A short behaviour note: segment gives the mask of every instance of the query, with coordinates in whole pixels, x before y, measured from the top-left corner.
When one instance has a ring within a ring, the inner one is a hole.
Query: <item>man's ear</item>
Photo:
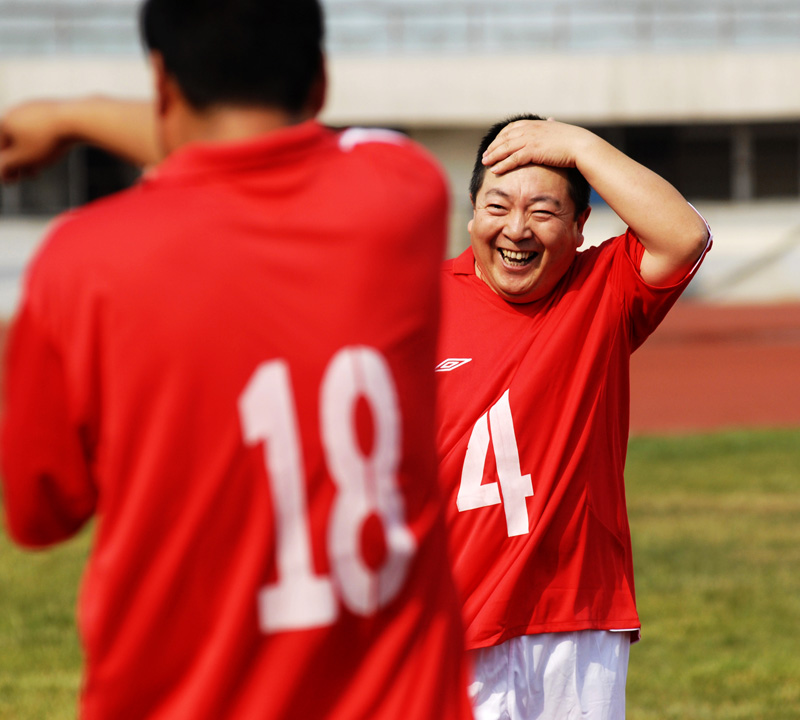
[[[152,68],[156,111],[159,118],[164,118],[173,106],[175,99],[175,91],[177,88],[174,81],[167,72],[164,63],[162,55],[156,51],[150,52],[150,63]]]
[[[473,216],[468,223],[467,227],[468,233],[471,233],[474,220],[475,212],[475,199],[470,192],[470,201],[472,206],[473,212]]]
[[[583,231],[585,224],[591,212],[591,207],[587,207],[582,213],[580,213],[576,221],[578,231],[579,235],[579,240],[576,247],[580,247],[584,241]]]
[[[321,59],[319,72],[310,89],[307,105],[307,112],[310,117],[316,117],[321,111],[326,101],[328,84],[326,60],[324,54]]]
[[[166,83],[166,74],[163,61],[161,54],[155,51],[151,51],[149,57],[151,69],[152,70],[156,115],[162,118],[165,112],[167,102],[165,97],[166,91],[165,85]]]

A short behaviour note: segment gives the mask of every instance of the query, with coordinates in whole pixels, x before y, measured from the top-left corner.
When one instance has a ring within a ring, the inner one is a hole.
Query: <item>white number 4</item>
[[[529,526],[526,498],[534,496],[530,474],[521,474],[518,448],[509,401],[509,390],[486,412],[478,420],[473,428],[465,457],[457,500],[458,511],[471,510],[501,503],[501,492],[509,537],[528,534]],[[499,485],[497,481],[482,484],[490,437],[490,428],[494,449]]]

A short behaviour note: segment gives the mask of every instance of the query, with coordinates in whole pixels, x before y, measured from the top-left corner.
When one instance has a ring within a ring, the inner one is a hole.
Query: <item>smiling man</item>
[[[615,720],[624,717],[628,651],[641,626],[635,606],[632,558],[623,477],[628,435],[630,355],[657,326],[692,277],[710,241],[705,222],[671,185],[585,129],[530,116],[494,125],[480,145],[470,189],[474,212],[469,228],[472,247],[444,266],[442,326],[438,361],[440,478],[446,494],[452,561],[462,597],[473,675],[471,695],[478,720],[525,718]],[[579,253],[588,216],[590,184],[629,226],[627,233]]]
[[[510,302],[530,302],[545,297],[567,270],[583,240],[582,229],[589,214],[588,195],[579,208],[569,195],[570,182],[566,170],[531,164],[504,175],[489,174],[473,196],[474,216],[468,227],[476,260],[476,275],[499,295]]]

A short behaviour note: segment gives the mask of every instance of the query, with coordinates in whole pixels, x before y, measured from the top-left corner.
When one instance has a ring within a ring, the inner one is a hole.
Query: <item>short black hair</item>
[[[177,82],[190,105],[200,111],[219,104],[280,108],[295,114],[306,105],[315,82],[322,73],[324,25],[322,9],[318,0],[145,0],[141,8],[140,23],[142,38],[147,48],[162,55],[165,69]]]
[[[520,120],[547,121],[546,119],[537,114],[520,114],[500,121],[491,126],[482,139],[479,145],[469,187],[470,196],[473,203],[476,201],[477,195],[483,184],[487,168],[482,162],[482,156],[494,140],[507,125]],[[565,168],[568,180],[570,196],[574,204],[576,217],[589,207],[591,189],[588,183],[581,173],[575,168]]]

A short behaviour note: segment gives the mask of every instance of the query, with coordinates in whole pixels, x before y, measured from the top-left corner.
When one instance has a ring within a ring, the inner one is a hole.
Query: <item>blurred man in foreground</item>
[[[321,12],[317,0],[146,1],[141,22],[156,82],[154,129],[146,151],[167,157],[139,186],[62,217],[48,235],[29,270],[6,356],[2,449],[3,501],[9,533],[24,546],[45,546],[69,537],[95,517],[95,537],[80,597],[79,620],[86,661],[80,716],[86,720],[308,718],[383,720],[469,718],[459,607],[448,566],[436,472],[432,372],[438,323],[438,269],[445,241],[446,189],[439,170],[422,151],[395,134],[326,130],[313,119],[325,98]],[[16,147],[9,125],[3,126],[3,168]]]

